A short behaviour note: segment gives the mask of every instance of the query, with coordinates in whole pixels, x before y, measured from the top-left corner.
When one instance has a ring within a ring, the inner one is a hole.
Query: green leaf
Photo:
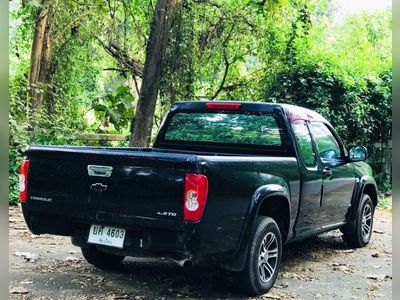
[[[97,104],[92,107],[95,111],[101,111],[103,112],[107,110],[107,106],[106,106],[102,104]]]
[[[128,93],[129,93],[129,88],[126,86],[120,86],[118,87],[117,87],[116,91],[117,95],[122,95]]]

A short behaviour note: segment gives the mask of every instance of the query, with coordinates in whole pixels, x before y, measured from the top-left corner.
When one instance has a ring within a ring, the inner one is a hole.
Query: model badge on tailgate
[[[172,217],[176,217],[177,214],[173,212],[157,212],[157,215],[164,216]]]

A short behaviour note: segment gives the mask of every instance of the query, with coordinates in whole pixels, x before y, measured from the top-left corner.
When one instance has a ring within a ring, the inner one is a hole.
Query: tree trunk
[[[44,89],[44,85],[47,81],[48,75],[47,73],[51,58],[51,43],[50,32],[51,30],[50,13],[47,0],[42,2],[42,8],[36,21],[34,36],[31,53],[29,81],[29,101],[32,101],[32,109],[35,110],[39,109],[43,105]]]
[[[132,126],[132,131],[129,146],[147,147],[150,142],[153,121],[161,75],[162,65],[165,58],[167,43],[172,21],[176,7],[176,0],[158,0],[154,13],[148,43],[146,49],[146,57],[140,93]]]
[[[179,2],[177,5],[173,23],[173,27],[171,30],[166,53],[166,57],[162,72],[162,78],[160,88],[160,94],[167,99],[170,105],[174,104],[176,101],[192,99],[194,92],[193,88],[194,78],[193,60],[194,38],[194,23],[193,10],[194,4],[189,0]]]

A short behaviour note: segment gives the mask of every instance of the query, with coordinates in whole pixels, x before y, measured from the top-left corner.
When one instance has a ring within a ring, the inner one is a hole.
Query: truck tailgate
[[[183,218],[183,199],[185,174],[191,164],[193,169],[194,156],[189,155],[139,149],[119,150],[84,147],[49,147],[35,146],[27,151],[29,161],[28,198],[29,210],[33,212],[51,214],[59,214],[73,216],[95,214],[111,214],[149,219],[168,220],[179,223]],[[88,169],[94,170],[90,176]],[[108,172],[112,174],[104,174]]]

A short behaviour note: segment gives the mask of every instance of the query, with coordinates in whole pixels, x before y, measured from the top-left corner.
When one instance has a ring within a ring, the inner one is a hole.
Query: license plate
[[[126,232],[125,229],[116,228],[112,227],[97,225],[91,225],[88,239],[88,243],[97,244],[115,247],[119,248],[123,248],[123,245]]]

